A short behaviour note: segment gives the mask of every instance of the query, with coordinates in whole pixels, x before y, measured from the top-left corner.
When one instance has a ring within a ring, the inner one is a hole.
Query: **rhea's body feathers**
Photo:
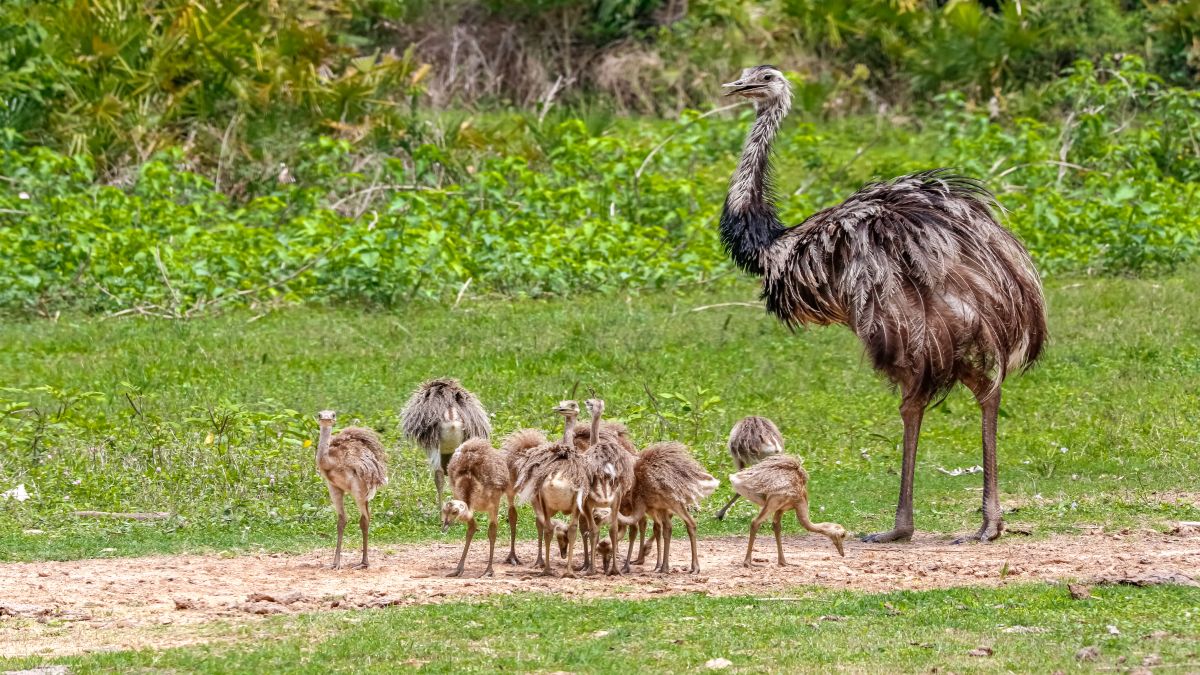
[[[488,441],[481,439],[471,439],[464,442],[454,453],[449,463],[448,470],[453,498],[465,503],[473,510],[483,509],[498,502],[500,496],[511,492],[509,469],[504,455],[490,446]]]
[[[932,396],[947,390],[968,373],[981,372],[1000,383],[1010,371],[1024,368],[1038,359],[1046,338],[1045,310],[1039,278],[1024,247],[993,217],[994,199],[979,182],[936,169],[867,186],[838,206],[818,212],[793,229],[776,228],[770,223],[742,223],[737,246],[756,248],[752,263],[741,265],[763,276],[762,295],[769,311],[789,326],[843,323],[861,339],[875,368],[907,390],[919,389]],[[729,214],[722,215],[723,233],[728,221],[773,218],[773,214]]]
[[[353,484],[360,481],[366,491],[368,500],[372,498],[379,487],[387,484],[386,452],[374,431],[357,427],[347,427],[332,437],[324,450],[319,449],[316,460],[318,470],[327,480],[343,490],[350,491]]]

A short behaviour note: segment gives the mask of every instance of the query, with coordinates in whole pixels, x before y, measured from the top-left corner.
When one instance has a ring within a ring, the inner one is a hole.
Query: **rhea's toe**
[[[878,543],[907,542],[911,540],[912,535],[911,531],[893,529],[886,532],[876,533],[865,536],[860,540],[867,543]]]

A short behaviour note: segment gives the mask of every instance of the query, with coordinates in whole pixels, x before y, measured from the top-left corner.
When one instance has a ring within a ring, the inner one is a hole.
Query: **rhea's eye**
[[[768,81],[772,79],[772,75],[768,73],[763,75],[762,78],[764,81]]]

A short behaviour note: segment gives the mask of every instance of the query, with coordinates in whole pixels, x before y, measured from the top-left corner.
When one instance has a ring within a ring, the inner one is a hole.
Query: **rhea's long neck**
[[[332,433],[331,426],[321,424],[319,438],[316,451],[316,457],[318,461],[327,453]]]
[[[747,137],[742,154],[731,180],[720,223],[721,240],[727,252],[741,269],[758,275],[763,275],[763,259],[767,251],[784,230],[776,214],[772,190],[770,157],[771,145],[790,106],[786,98],[760,103],[756,118]]]
[[[574,431],[576,419],[574,415],[569,415],[565,416],[565,420],[563,443],[574,450]]]
[[[595,414],[592,416],[590,434],[590,445],[594,445],[598,442],[599,436],[599,430],[601,418],[601,414],[598,409]]]

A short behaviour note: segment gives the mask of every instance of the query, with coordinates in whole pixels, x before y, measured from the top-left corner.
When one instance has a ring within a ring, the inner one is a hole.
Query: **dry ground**
[[[473,546],[464,579],[444,578],[455,563],[462,544],[453,541],[374,549],[371,570],[326,570],[332,551],[320,550],[301,555],[263,554],[242,556],[186,555],[9,564],[0,565],[0,656],[59,655],[97,650],[174,646],[223,638],[225,624],[253,622],[265,615],[427,603],[522,591],[555,593],[582,598],[608,597],[637,598],[676,593],[741,594],[777,594],[802,585],[865,591],[915,590],[966,585],[995,585],[1043,580],[1136,583],[1200,581],[1200,534],[1193,530],[1167,534],[1141,531],[1032,539],[1011,535],[991,545],[952,546],[943,538],[922,535],[910,544],[886,545],[847,544],[845,558],[838,557],[824,537],[790,536],[784,540],[789,567],[775,567],[771,534],[759,539],[754,570],[743,569],[744,536],[700,540],[701,574],[686,575],[687,539],[676,539],[672,549],[676,572],[666,577],[636,569],[630,577],[565,579],[539,577],[538,572],[497,563],[495,578],[480,579],[487,542]],[[521,541],[517,548],[527,563],[533,561],[535,545]],[[498,561],[507,550],[497,545]]]

